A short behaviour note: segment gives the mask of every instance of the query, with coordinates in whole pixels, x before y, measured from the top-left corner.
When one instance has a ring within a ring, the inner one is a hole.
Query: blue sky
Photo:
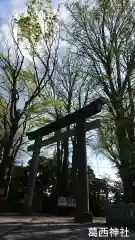
[[[4,0],[0,2],[1,15],[0,16],[0,24],[3,24],[7,22],[9,16],[11,15],[12,11],[11,2],[8,0]]]
[[[0,8],[1,12],[0,19],[0,25],[1,31],[3,31],[5,35],[6,36],[7,36],[8,28],[8,24],[13,16],[16,16],[16,14],[22,13],[25,7],[27,0],[0,0]],[[109,160],[102,155],[98,156],[92,151],[89,150],[87,151],[88,161],[93,168],[97,176],[108,174],[112,176],[111,177],[115,179],[116,177],[116,171],[113,167],[112,169],[111,163],[108,161]],[[56,9],[57,8],[58,4],[62,2],[64,2],[64,0],[53,0],[53,5]],[[66,14],[65,10],[66,9],[62,8],[61,15],[64,19],[66,15]],[[2,44],[2,36],[0,33],[0,44]]]
[[[26,0],[0,0],[0,8],[1,12],[0,17],[0,23],[7,23],[7,21],[9,21],[14,13],[18,13],[22,11],[24,9],[25,3],[28,1]]]

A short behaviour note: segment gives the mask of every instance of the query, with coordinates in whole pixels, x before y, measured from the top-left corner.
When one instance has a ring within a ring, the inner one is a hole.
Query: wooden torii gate
[[[92,215],[89,211],[89,196],[88,187],[87,170],[87,166],[86,147],[85,132],[95,128],[99,128],[100,124],[99,125],[99,120],[92,121],[86,124],[86,119],[100,112],[101,112],[102,106],[108,102],[104,97],[100,97],[88,105],[80,109],[75,112],[68,115],[37,130],[27,133],[28,139],[31,140],[35,140],[35,143],[28,147],[28,151],[33,151],[32,162],[29,174],[28,186],[28,190],[27,195],[25,199],[25,205],[29,208],[31,208],[34,194],[35,184],[37,173],[38,164],[40,151],[40,148],[46,145],[52,144],[52,143],[62,139],[76,135],[77,140],[76,149],[76,156],[78,173],[77,180],[77,186],[79,186],[77,190],[76,199],[76,212],[75,221],[81,222],[92,221]],[[72,129],[68,132],[57,135],[57,134],[50,138],[42,141],[42,137],[49,134],[53,132],[56,133],[62,129],[74,123],[76,123],[76,128]]]

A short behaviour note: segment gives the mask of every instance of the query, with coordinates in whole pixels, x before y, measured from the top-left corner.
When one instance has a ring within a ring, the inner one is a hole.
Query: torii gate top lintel
[[[60,130],[60,129],[70,125],[78,121],[79,120],[88,118],[100,112],[103,105],[107,103],[107,99],[103,97],[99,97],[99,98],[92,102],[86,106],[78,110],[77,111],[67,115],[66,116],[51,123],[34,131],[26,133],[29,139],[30,140],[34,140],[39,136],[44,136],[49,134],[50,133]]]

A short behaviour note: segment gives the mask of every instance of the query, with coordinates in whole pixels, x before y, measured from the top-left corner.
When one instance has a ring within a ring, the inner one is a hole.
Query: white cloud
[[[64,4],[60,5],[60,19],[65,22],[67,19],[68,21],[69,14],[65,6],[63,5]]]
[[[67,1],[65,0],[52,0],[52,4],[55,9],[58,9],[59,6],[60,10],[60,19],[64,21],[68,18],[68,11],[66,9],[64,5]]]
[[[6,7],[7,9],[10,8],[7,13],[9,15],[7,15],[3,24],[1,24],[0,33],[0,47],[4,48],[5,44],[5,41],[9,43],[7,44],[13,45],[12,36],[11,37],[10,27],[10,23],[12,19],[12,17],[15,17],[20,16],[18,15],[24,11],[27,0],[20,0],[22,1],[16,0],[11,0],[10,4],[9,2],[6,3]],[[15,27],[14,32],[15,35],[17,35],[17,27]],[[1,9],[3,9],[3,12],[5,12],[5,7]]]
[[[18,0],[13,0],[11,1],[12,11],[12,15],[16,17],[18,17],[18,15],[22,13],[23,12],[24,12],[26,6],[27,0],[20,0],[22,1]]]
[[[8,43],[6,44],[10,43],[10,46],[13,44],[11,35],[10,30],[9,23],[6,23],[1,25],[0,37],[1,43],[0,44],[0,48],[1,46],[3,50],[5,47],[5,43]]]

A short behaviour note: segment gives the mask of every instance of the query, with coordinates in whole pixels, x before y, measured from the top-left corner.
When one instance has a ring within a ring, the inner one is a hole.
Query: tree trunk
[[[10,133],[9,137],[5,143],[4,148],[2,161],[0,165],[0,188],[3,188],[5,180],[4,180],[5,178],[6,170],[9,168],[11,159],[10,154],[11,149],[13,145],[14,138],[18,128],[18,122],[16,122],[10,131]]]
[[[5,182],[5,190],[4,190],[5,204],[7,202],[9,190],[9,186],[11,181],[11,177],[13,164],[13,160],[10,160],[9,168],[7,174],[7,178]]]
[[[129,184],[130,184],[127,178],[125,177],[123,177],[122,180],[124,192],[124,199],[123,199],[125,203],[129,203],[130,201],[130,188]]]
[[[134,131],[134,110],[133,110],[127,120],[127,131],[130,147],[129,145],[130,153],[130,161],[129,166],[130,170],[129,168],[130,176],[130,184],[131,188],[130,186],[131,201],[134,202],[135,202],[135,184],[134,186],[135,182],[135,139],[134,134],[135,136]]]
[[[3,138],[0,143],[0,161],[2,161],[2,155],[4,148],[4,138]]]
[[[130,191],[130,184],[131,186],[129,179],[129,174],[128,170],[130,165],[130,152],[129,141],[127,137],[126,130],[126,120],[124,116],[124,111],[121,106],[120,114],[116,121],[116,133],[118,144],[119,153],[120,165],[120,175],[123,183],[124,193],[124,198],[125,202],[127,202],[129,201]]]

